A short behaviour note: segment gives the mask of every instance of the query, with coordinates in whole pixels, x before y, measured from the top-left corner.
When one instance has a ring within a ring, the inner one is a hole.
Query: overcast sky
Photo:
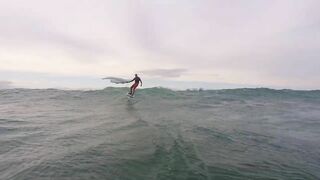
[[[103,88],[109,84],[99,78],[107,76],[118,76],[124,78],[131,78],[134,73],[139,73],[146,82],[146,86],[165,86],[174,87],[183,84],[189,87],[204,86],[208,88],[220,88],[223,83],[228,87],[265,87],[307,89],[320,89],[320,0],[314,0],[154,0],[21,0],[0,0],[0,87],[16,87],[39,88],[59,87],[72,88]]]

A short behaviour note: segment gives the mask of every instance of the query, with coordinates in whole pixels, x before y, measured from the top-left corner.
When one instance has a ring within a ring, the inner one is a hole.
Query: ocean
[[[320,180],[320,91],[273,90],[264,88],[191,91],[175,91],[163,88],[138,89],[135,98],[131,99],[126,98],[127,88],[110,88],[100,90],[81,91],[77,90],[37,89],[16,89],[0,90],[0,180],[40,180],[45,179],[79,180],[83,179],[112,180],[226,180],[269,179]]]

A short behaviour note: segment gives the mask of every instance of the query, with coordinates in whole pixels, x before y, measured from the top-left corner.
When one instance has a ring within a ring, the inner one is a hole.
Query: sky
[[[156,0],[6,0],[0,0],[0,88],[42,88],[97,89],[113,85],[108,82],[100,79],[107,76],[114,76],[124,78],[133,78],[134,73],[138,73],[144,82],[144,87],[160,86],[179,89],[192,88],[206,88],[211,89],[224,88],[259,87],[301,89],[320,89],[320,1],[316,0]]]

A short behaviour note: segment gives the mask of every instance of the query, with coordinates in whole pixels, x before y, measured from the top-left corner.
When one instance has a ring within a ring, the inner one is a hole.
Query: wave
[[[319,167],[320,109],[320,91],[277,90],[264,88],[255,88],[212,90],[174,90],[161,87],[138,89],[135,99],[127,99],[128,88],[109,87],[101,90],[20,89],[0,90],[0,160],[0,179],[143,179],[320,179]]]
[[[312,90],[308,91],[298,90],[291,90],[287,89],[279,90],[264,88],[250,88],[232,89],[210,90],[173,90],[168,88],[158,87],[151,88],[138,89],[135,95],[137,100],[145,100],[158,102],[162,100],[180,100],[191,101],[194,103],[190,107],[192,106],[196,108],[206,107],[210,107],[227,102],[233,102],[244,103],[254,99],[257,103],[271,100],[276,101],[282,101],[284,102],[300,100],[311,102],[320,102],[320,90]],[[78,100],[91,98],[95,97],[96,101],[101,101],[104,99],[112,98],[114,100],[104,102],[108,104],[113,103],[115,104],[120,103],[121,99],[126,97],[129,90],[128,88],[114,87],[109,87],[99,90],[71,90],[49,89],[20,89],[0,90],[0,96],[5,99],[4,103],[13,104],[22,101],[39,101],[43,99],[60,100]]]

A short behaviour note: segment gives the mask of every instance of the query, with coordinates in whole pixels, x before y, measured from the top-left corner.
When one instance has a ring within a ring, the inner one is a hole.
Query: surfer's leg
[[[133,96],[135,92],[136,87],[134,87],[133,86],[131,95]]]
[[[130,87],[130,91],[129,94],[132,95],[134,86],[136,85],[134,84]]]
[[[132,87],[131,93],[132,91],[131,95],[134,95],[136,89],[138,85],[138,83],[135,83]]]

